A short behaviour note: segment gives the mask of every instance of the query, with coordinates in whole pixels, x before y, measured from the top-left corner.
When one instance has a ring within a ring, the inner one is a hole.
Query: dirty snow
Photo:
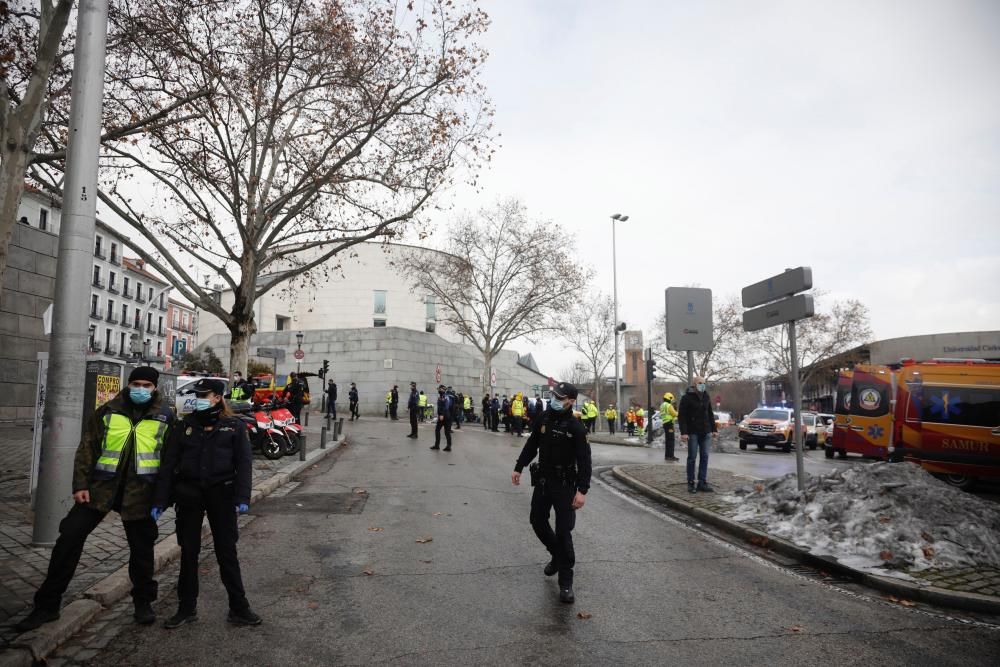
[[[794,473],[742,489],[724,499],[737,505],[733,519],[760,527],[768,533],[807,548],[812,554],[833,556],[846,565],[876,574],[909,578],[902,570],[916,572],[930,568],[985,566],[1000,567],[1000,507],[948,485],[912,463],[875,463],[838,471],[829,475],[809,477],[804,492],[798,492]]]

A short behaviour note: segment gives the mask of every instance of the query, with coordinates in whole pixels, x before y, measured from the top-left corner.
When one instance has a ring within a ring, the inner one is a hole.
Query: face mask
[[[211,400],[207,398],[195,398],[195,411],[204,411],[210,409],[212,406]]]
[[[564,410],[564,406],[561,400],[553,396],[549,402],[549,406],[552,410],[556,411],[560,411]]]
[[[130,388],[129,396],[133,403],[140,404],[148,403],[152,397],[152,391],[147,388]]]
[[[706,390],[706,384],[704,383],[699,383],[697,386],[698,391],[703,392]]]

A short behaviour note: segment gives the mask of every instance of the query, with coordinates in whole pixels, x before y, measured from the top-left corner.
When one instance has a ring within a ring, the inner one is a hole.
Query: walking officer
[[[411,431],[407,437],[415,439],[419,436],[417,428],[420,409],[419,402],[420,396],[417,391],[417,387],[415,382],[410,382],[410,394],[408,400],[408,408]]]
[[[172,411],[163,402],[157,388],[159,373],[153,367],[139,366],[130,373],[127,387],[90,415],[75,456],[72,491],[75,504],[59,526],[60,534],[52,551],[46,577],[34,596],[34,607],[30,614],[14,626],[18,632],[26,632],[59,618],[61,601],[79,563],[86,539],[111,510],[119,512],[130,549],[129,570],[136,623],[151,625],[156,619],[151,604],[157,597],[157,583],[154,579],[154,546],[158,533],[156,523],[150,516],[154,485],[160,470],[161,451],[174,420]]]
[[[450,452],[452,445],[452,434],[451,429],[452,409],[453,405],[451,397],[446,392],[446,387],[442,384],[438,388],[437,415],[437,422],[435,428],[435,444],[429,449],[434,450],[440,450],[441,431],[444,430],[446,439],[446,446],[443,451]]]
[[[515,486],[520,484],[521,472],[538,455],[539,461],[530,468],[533,491],[531,502],[530,522],[538,538],[550,553],[551,559],[544,569],[544,575],[551,576],[558,573],[559,596],[561,601],[571,604],[575,599],[573,588],[575,557],[572,535],[576,517],[575,511],[583,508],[591,477],[591,452],[585,428],[573,415],[572,407],[578,395],[577,388],[571,384],[563,382],[554,386],[548,408],[540,417],[538,428],[533,430],[516,462],[511,478]],[[550,508],[555,510],[555,532],[549,523]]]
[[[675,423],[678,413],[673,404],[675,396],[672,393],[668,392],[664,394],[664,400],[660,408],[661,420],[664,428],[665,448],[665,460],[670,461],[676,461],[680,460],[675,456]]]
[[[177,591],[179,604],[176,614],[165,622],[164,627],[171,629],[197,620],[198,575],[202,522],[207,513],[222,581],[228,593],[229,611],[227,619],[231,624],[251,626],[261,624],[261,618],[251,610],[244,591],[236,545],[238,538],[237,513],[247,513],[251,495],[252,455],[246,427],[229,409],[223,397],[225,386],[220,380],[202,378],[192,388],[196,396],[195,409],[178,424],[165,445],[163,457],[164,474],[158,480],[151,515],[155,521],[169,504],[176,504],[176,534],[182,553]]]

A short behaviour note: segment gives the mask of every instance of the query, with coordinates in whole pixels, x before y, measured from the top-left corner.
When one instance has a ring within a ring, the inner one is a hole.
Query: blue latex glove
[[[236,507],[237,512],[241,514],[244,514],[248,512],[249,508],[248,504],[242,503]]]
[[[150,515],[153,520],[157,522],[164,512],[164,509],[159,507],[153,507],[150,512]]]

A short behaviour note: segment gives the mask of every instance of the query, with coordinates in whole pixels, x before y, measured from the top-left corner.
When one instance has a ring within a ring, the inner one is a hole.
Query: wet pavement
[[[558,602],[555,582],[540,572],[547,559],[528,524],[530,486],[512,487],[509,474],[523,440],[469,426],[456,433],[454,452],[430,451],[432,428],[424,425],[416,442],[405,438],[406,425],[364,420],[348,426],[349,444],[303,476],[301,485],[283,498],[270,498],[255,506],[240,539],[240,554],[249,598],[265,622],[257,628],[235,628],[225,624],[226,602],[213,559],[203,559],[199,622],[174,630],[105,623],[104,648],[70,642],[51,664],[285,664],[308,665],[399,664],[435,665],[504,664],[770,664],[889,664],[992,665],[1000,648],[1000,628],[883,604],[803,578],[663,516],[596,482],[576,520],[577,603],[569,606]],[[630,457],[662,455],[663,451],[594,446],[598,464],[628,463]],[[175,602],[167,594],[156,606],[162,619],[173,612]],[[736,467],[752,471],[771,464],[749,459]],[[124,619],[120,605],[97,619]]]

